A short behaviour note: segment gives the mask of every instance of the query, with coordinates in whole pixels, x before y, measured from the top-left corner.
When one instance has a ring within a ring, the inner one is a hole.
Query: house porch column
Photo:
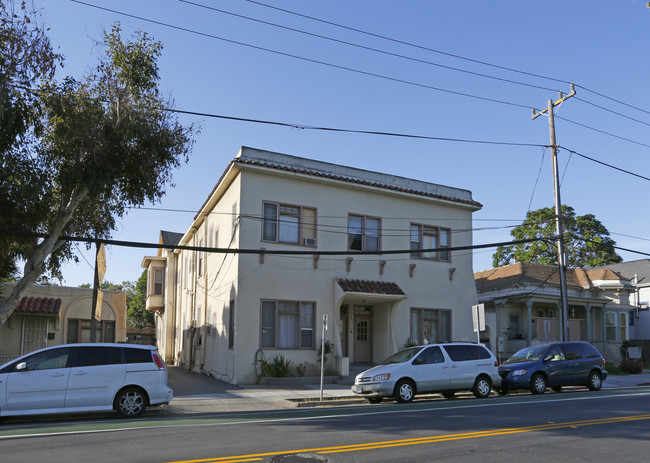
[[[591,343],[592,337],[592,330],[591,309],[591,303],[587,303],[585,307],[586,313],[587,330],[586,337],[587,342]]]
[[[532,335],[532,307],[533,303],[532,298],[528,298],[526,301],[527,313],[527,345],[529,346],[531,345]]]

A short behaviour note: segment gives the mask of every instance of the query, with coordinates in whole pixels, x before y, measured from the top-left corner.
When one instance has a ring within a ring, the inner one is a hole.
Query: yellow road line
[[[439,442],[514,434],[565,428],[569,428],[643,420],[650,419],[650,414],[608,418],[557,423],[552,422],[531,426],[515,428],[510,428],[435,436],[396,440],[339,446],[271,452],[246,455],[176,461],[167,463],[236,463],[252,461],[258,461],[265,457],[281,454],[312,453],[321,453],[325,454],[377,449]]]

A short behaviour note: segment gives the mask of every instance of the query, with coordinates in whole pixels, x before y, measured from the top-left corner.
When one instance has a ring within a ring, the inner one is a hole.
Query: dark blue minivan
[[[559,392],[563,386],[570,386],[583,385],[594,391],[599,390],[608,373],[605,369],[605,360],[598,350],[590,344],[583,342],[566,342],[526,347],[516,353],[499,367],[499,373],[502,378],[502,384],[499,390],[500,394],[506,394],[509,390],[528,389],[534,394],[543,394],[547,387],[551,387],[554,391]]]

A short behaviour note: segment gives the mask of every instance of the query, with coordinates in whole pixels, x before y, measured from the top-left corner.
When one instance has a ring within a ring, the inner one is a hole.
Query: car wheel
[[[381,402],[382,400],[382,398],[380,397],[367,397],[366,400],[371,404],[377,404]]]
[[[490,379],[484,376],[481,376],[476,379],[472,391],[476,398],[485,398],[489,397],[491,390],[492,385]]]
[[[455,396],[455,392],[443,392],[442,395],[444,398],[449,399],[453,399]]]
[[[602,386],[602,378],[600,374],[596,371],[592,371],[590,374],[588,379],[587,386],[590,390],[595,391],[600,390]]]
[[[129,387],[121,391],[117,396],[114,403],[114,407],[120,416],[125,417],[138,417],[143,413],[146,407],[147,403],[146,397],[141,389],[133,387]]]
[[[543,394],[547,387],[547,381],[543,374],[538,373],[532,376],[530,385],[530,389],[533,394]]]
[[[557,393],[561,392],[562,390],[562,386],[555,386],[551,388],[553,389],[552,390]]]
[[[406,379],[401,379],[403,380],[398,381],[395,387],[394,394],[395,400],[401,403],[407,403],[412,401],[415,394],[415,388],[412,382]]]

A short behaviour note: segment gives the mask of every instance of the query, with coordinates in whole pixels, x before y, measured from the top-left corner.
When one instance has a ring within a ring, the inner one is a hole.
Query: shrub
[[[262,360],[262,376],[271,377],[284,377],[288,376],[291,365],[291,361],[285,358],[283,354],[274,356],[270,361]]]
[[[419,345],[410,337],[406,339],[402,346],[403,349],[416,346]]]
[[[642,373],[643,369],[643,365],[640,360],[626,359],[621,362],[619,368],[622,372],[632,374],[637,374]]]
[[[331,340],[325,340],[324,344],[325,350],[324,361],[327,362],[327,355],[331,353],[333,353],[334,349],[333,344],[329,341]],[[319,345],[317,353],[317,359],[318,363],[320,363],[323,356],[322,353],[323,353],[322,348],[323,346],[322,339]]]

